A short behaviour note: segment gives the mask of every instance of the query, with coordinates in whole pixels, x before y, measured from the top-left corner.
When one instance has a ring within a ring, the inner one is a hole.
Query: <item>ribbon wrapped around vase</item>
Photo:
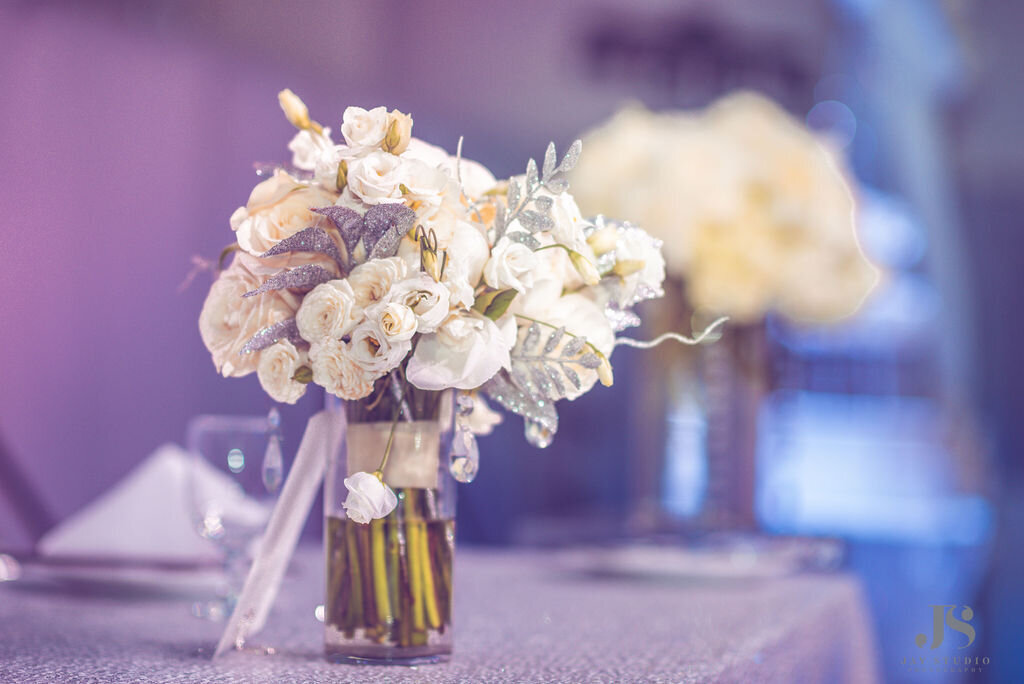
[[[241,649],[248,637],[262,629],[275,599],[288,564],[294,552],[303,528],[323,479],[329,455],[337,450],[345,428],[344,413],[325,410],[313,415],[308,422],[292,467],[273,511],[235,608],[214,653],[214,659],[233,649]]]

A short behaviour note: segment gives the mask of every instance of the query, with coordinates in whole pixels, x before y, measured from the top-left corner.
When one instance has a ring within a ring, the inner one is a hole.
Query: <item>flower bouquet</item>
[[[640,322],[631,307],[661,294],[664,265],[657,241],[632,224],[603,219],[585,220],[568,190],[566,178],[582,151],[577,140],[560,160],[550,144],[540,166],[531,158],[524,174],[499,182],[483,165],[445,151],[411,136],[413,118],[396,110],[347,108],[338,138],[310,117],[306,106],[288,90],[278,96],[285,115],[298,131],[290,143],[291,165],[260,170],[265,177],[229,221],[237,239],[221,257],[233,256],[214,283],[200,316],[200,332],[218,370],[227,377],[256,373],[264,390],[275,400],[293,404],[313,383],[344,401],[348,422],[341,455],[332,460],[326,479],[328,598],[325,611],[328,653],[337,658],[414,662],[450,653],[454,496],[449,481],[471,482],[479,466],[476,438],[500,419],[487,401],[523,417],[528,442],[547,447],[559,426],[555,402],[579,398],[597,383],[612,385],[611,355],[619,332]]]
[[[824,325],[854,314],[877,283],[878,271],[863,254],[857,237],[853,176],[844,170],[841,152],[765,97],[737,92],[700,111],[652,112],[636,107],[626,109],[584,137],[589,152],[570,176],[584,211],[630,216],[662,241],[669,279],[665,298],[652,314],[660,326],[676,326],[680,320],[699,321],[726,314],[732,323],[728,337],[701,354],[698,374],[695,355],[662,349],[646,371],[650,377],[673,376],[640,399],[652,405],[640,415],[658,417],[660,408],[677,401],[680,412],[700,403],[707,418],[708,501],[704,510],[712,527],[754,526],[754,460],[758,406],[769,384],[764,319],[770,312],[799,324]],[[664,420],[641,431],[651,451],[663,446],[655,435],[668,442]],[[661,485],[660,468],[649,468],[648,496],[655,500]],[[704,393],[694,402],[697,375],[705,376]],[[666,388],[670,396],[659,396],[659,388]]]

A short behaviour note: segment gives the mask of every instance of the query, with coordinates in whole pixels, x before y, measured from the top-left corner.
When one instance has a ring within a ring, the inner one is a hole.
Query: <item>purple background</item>
[[[290,130],[274,99],[287,86],[307,100],[315,118],[336,128],[345,105],[386,105],[414,113],[417,136],[452,149],[461,133],[467,153],[503,175],[517,172],[552,139],[561,147],[631,98],[655,107],[701,105],[737,85],[760,88],[800,115],[815,103],[815,83],[830,70],[851,65],[877,106],[858,128],[857,172],[878,188],[909,199],[929,224],[950,229],[933,242],[928,264],[945,299],[948,324],[934,334],[953,341],[947,389],[977,416],[991,456],[996,521],[991,564],[973,597],[990,629],[979,638],[1009,663],[1024,626],[1024,557],[1018,531],[1024,528],[1024,437],[1020,310],[1023,197],[1020,191],[1019,121],[1024,87],[1011,57],[1019,57],[1022,10],[1018,3],[942,3],[962,8],[942,23],[931,0],[890,3],[842,0],[591,2],[464,3],[187,1],[170,3],[115,1],[101,2],[5,2],[0,10],[0,444],[45,509],[30,515],[37,529],[86,505],[164,441],[183,441],[187,418],[200,413],[265,413],[271,405],[254,377],[228,381],[217,376],[198,335],[196,319],[209,282],[205,274],[179,293],[194,254],[212,258],[232,239],[227,218],[254,186],[253,162],[286,160]],[[462,493],[460,533],[481,541],[509,542],[517,515],[565,511],[621,517],[631,443],[622,412],[636,388],[629,370],[637,357],[627,350],[616,355],[617,385],[566,407],[555,449],[540,453],[526,446],[515,418],[485,442],[481,477]],[[939,550],[917,566],[881,541],[851,555],[897,595],[899,573],[920,574],[930,593],[950,592],[956,553]],[[0,548],[27,546],[33,535],[17,523],[9,502],[0,495]],[[297,406],[284,408],[286,446],[296,446],[304,420],[321,402],[313,392]],[[941,155],[920,157],[921,141],[939,144]],[[874,599],[876,616],[885,614],[887,600]]]

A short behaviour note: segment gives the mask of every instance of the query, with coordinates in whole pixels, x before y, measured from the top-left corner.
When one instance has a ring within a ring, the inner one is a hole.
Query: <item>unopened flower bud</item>
[[[634,259],[626,259],[616,262],[612,270],[613,273],[621,277],[626,277],[641,270],[645,264],[644,260]]]
[[[587,243],[598,257],[599,256],[610,251],[616,247],[618,236],[616,228],[612,226],[607,226],[592,233],[587,239]]]
[[[583,280],[587,286],[595,285],[600,282],[601,276],[592,262],[586,257],[580,253],[570,249],[568,252],[571,262]]]
[[[310,128],[312,124],[309,115],[308,109],[304,102],[294,93],[290,89],[286,89],[279,92],[278,97],[280,106],[284,112],[287,119],[292,125],[301,130]]]
[[[598,355],[602,364],[597,368],[597,372],[599,380],[604,386],[612,386],[613,382],[613,372],[612,367],[608,359],[604,355],[599,353]]]
[[[411,137],[411,131],[413,123],[412,117],[408,114],[403,113],[398,110],[392,110],[388,115],[388,125],[383,144],[383,149],[388,152],[398,155],[405,151],[409,144]]]
[[[340,193],[347,185],[348,162],[342,159],[339,163],[336,179],[337,191]]]

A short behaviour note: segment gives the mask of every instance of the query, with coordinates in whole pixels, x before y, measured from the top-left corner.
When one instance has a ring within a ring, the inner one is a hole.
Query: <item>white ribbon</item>
[[[328,458],[339,448],[345,425],[344,413],[324,410],[312,416],[307,424],[294,462],[269,521],[238,601],[213,656],[217,658],[232,649],[241,649],[248,637],[262,629],[275,599],[288,564],[293,555],[304,525],[324,477]]]

